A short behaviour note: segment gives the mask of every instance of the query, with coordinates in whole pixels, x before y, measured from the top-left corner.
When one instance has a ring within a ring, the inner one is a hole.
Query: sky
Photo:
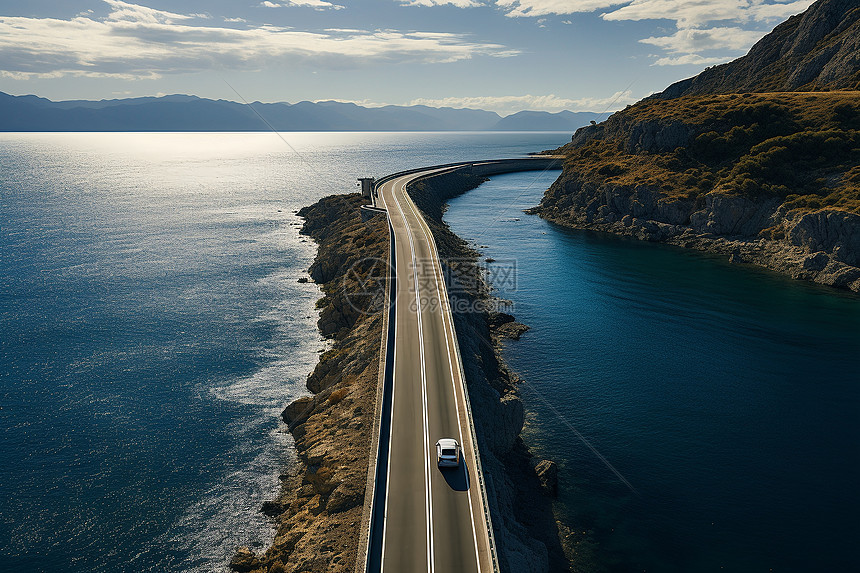
[[[16,95],[34,94],[54,100],[108,99],[181,93],[216,99],[279,102],[338,100],[369,106],[418,104],[486,109],[505,115],[523,110],[611,112],[711,66],[738,58],[777,24],[809,7],[813,0],[168,0],[0,0],[0,91]]]

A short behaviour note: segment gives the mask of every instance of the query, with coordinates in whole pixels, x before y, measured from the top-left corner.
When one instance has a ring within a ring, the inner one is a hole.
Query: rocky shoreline
[[[860,292],[860,215],[829,209],[807,212],[788,209],[780,200],[754,201],[742,196],[708,194],[702,202],[671,197],[647,185],[629,186],[584,177],[567,169],[546,193],[540,205],[527,211],[564,227],[599,231],[728,256],[731,262],[751,264],[767,268],[795,278]]]
[[[373,272],[373,261],[386,260],[388,245],[388,228],[381,216],[362,223],[359,208],[362,198],[354,194],[330,196],[298,212],[306,220],[301,231],[319,244],[318,254],[309,270],[312,279],[319,284],[324,294],[317,304],[320,314],[318,325],[323,335],[333,341],[331,349],[323,353],[306,384],[312,395],[300,398],[287,406],[282,416],[293,437],[299,465],[294,473],[281,476],[282,488],[278,498],[264,504],[262,510],[274,519],[277,530],[271,547],[258,556],[248,548],[239,548],[229,566],[236,572],[272,573],[293,572],[354,572],[363,510],[377,386],[382,320],[380,313],[367,312],[360,301],[347,298],[346,294],[358,278]]]
[[[298,467],[291,475],[283,475],[279,498],[265,503],[260,510],[273,518],[277,530],[272,546],[260,555],[245,547],[239,549],[229,565],[233,571],[258,573],[355,571],[359,555],[369,460],[371,455],[383,320],[371,299],[357,301],[348,294],[357,290],[355,281],[373,279],[379,261],[386,261],[389,240],[387,224],[381,215],[362,223],[359,209],[363,198],[356,194],[329,196],[298,213],[306,219],[301,231],[319,244],[318,254],[309,270],[312,279],[320,285],[325,296],[318,302],[320,332],[334,342],[308,378],[307,387],[313,394],[294,401],[282,412],[298,454]],[[492,310],[495,304],[482,278],[451,296],[457,311],[454,317],[481,455],[501,570],[513,572],[567,571],[571,569],[552,510],[552,499],[557,489],[555,463],[533,458],[519,435],[525,420],[515,378],[500,358],[500,337],[516,337],[526,329],[509,315]],[[444,266],[447,273],[480,277],[477,255],[441,221],[446,200],[481,184],[483,178],[454,174],[425,180],[410,191],[432,229],[442,258],[457,264]]]
[[[562,226],[606,232],[726,255],[734,262],[759,265],[795,278],[860,292],[860,99],[857,92],[826,92],[767,93],[685,96],[673,99],[650,97],[612,115],[604,122],[578,129],[567,145],[544,153],[566,155],[563,172],[543,196],[539,206],[529,211]]]

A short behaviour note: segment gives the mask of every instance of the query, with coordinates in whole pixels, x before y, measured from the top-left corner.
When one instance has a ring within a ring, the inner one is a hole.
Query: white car
[[[440,467],[458,467],[460,463],[460,444],[455,440],[451,438],[442,438],[436,442],[437,464]]]

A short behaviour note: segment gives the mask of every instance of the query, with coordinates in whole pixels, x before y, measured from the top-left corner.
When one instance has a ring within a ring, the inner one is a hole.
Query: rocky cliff
[[[795,91],[831,89],[860,89],[860,4],[855,0],[819,0],[802,14],[791,17],[754,45],[747,55],[732,62],[710,68],[695,77],[675,83],[656,97],[673,98],[685,95],[722,94],[752,92]]]
[[[720,68],[728,76],[715,81],[716,67],[611,116],[606,122],[577,130],[570,143],[558,151],[567,155],[563,172],[533,212],[562,225],[599,230],[725,254],[736,262],[754,263],[800,278],[860,292],[860,92],[850,90],[724,94],[724,90],[770,84],[764,79],[787,81],[803,66],[791,54],[814,53],[823,45],[836,46],[830,61],[853,62],[848,68],[821,64],[837,85],[852,85],[860,55],[857,42],[860,11],[856,1],[820,0],[802,15],[790,19],[758,43],[747,56]]]

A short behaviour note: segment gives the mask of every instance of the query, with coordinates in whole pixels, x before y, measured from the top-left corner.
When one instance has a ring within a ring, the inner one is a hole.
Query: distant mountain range
[[[425,106],[389,106],[373,108],[335,101],[287,103],[260,103],[244,104],[223,100],[214,100],[185,95],[176,95],[94,101],[77,100],[57,102],[31,95],[13,96],[0,92],[0,131],[265,131],[271,128],[282,131],[573,131],[599,118],[597,113],[564,111],[556,113],[536,111],[524,111],[503,117],[494,112],[471,109],[437,108]]]

